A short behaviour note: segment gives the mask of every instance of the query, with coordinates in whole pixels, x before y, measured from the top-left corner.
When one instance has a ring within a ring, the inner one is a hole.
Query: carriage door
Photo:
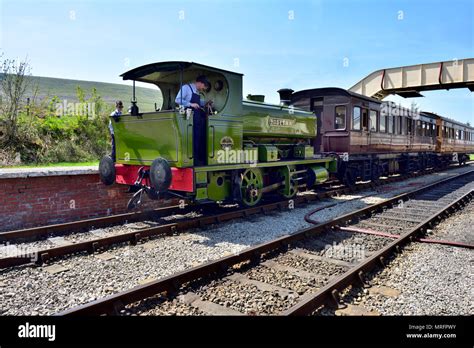
[[[441,152],[441,149],[443,137],[443,128],[441,119],[438,116],[436,119],[436,136],[435,151],[437,152]]]
[[[413,150],[414,138],[415,122],[416,121],[408,117],[406,118],[407,122],[408,141],[408,146],[409,150]]]
[[[367,150],[370,144],[370,139],[369,118],[369,109],[365,108],[361,108],[361,125],[362,135],[361,139],[362,143],[361,144],[361,148]]]
[[[317,134],[316,139],[314,143],[314,147],[315,153],[318,153],[323,152],[322,145],[322,136],[324,132],[322,128],[323,108],[324,108],[323,103],[323,97],[317,97],[319,98],[315,98],[311,99],[311,111],[315,113],[316,118]]]

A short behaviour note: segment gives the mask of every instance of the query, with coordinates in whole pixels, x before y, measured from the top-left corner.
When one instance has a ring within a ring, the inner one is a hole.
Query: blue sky
[[[472,0],[419,1],[361,0],[278,1],[272,0],[210,1],[88,0],[78,1],[0,0],[0,50],[8,57],[29,58],[33,75],[121,83],[120,74],[134,67],[157,61],[172,60],[194,61],[244,73],[244,94],[265,94],[267,101],[278,102],[277,89],[284,87],[299,89],[329,86],[348,88],[374,70],[398,66],[474,57],[474,4]],[[413,99],[425,110],[434,111],[459,120],[474,122],[474,98],[467,89],[424,93],[426,98],[409,99],[391,98],[408,106]],[[344,67],[344,58],[349,64]]]

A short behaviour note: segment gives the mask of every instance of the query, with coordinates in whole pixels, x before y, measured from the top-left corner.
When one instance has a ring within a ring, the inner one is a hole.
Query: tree
[[[13,141],[17,135],[18,117],[19,113],[22,108],[25,101],[25,95],[27,90],[31,83],[31,79],[29,77],[31,69],[28,60],[18,61],[14,59],[5,59],[1,54],[0,59],[0,117],[6,125],[6,140],[4,137],[4,142]]]

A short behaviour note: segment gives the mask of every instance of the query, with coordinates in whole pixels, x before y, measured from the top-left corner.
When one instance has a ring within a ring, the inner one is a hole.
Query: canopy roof
[[[146,65],[135,68],[120,75],[125,80],[134,80],[143,82],[154,83],[165,80],[167,76],[171,75],[176,76],[176,72],[183,70],[200,70],[224,73],[242,76],[242,74],[230,71],[224,70],[193,62],[177,61],[169,61],[167,62],[159,62]]]

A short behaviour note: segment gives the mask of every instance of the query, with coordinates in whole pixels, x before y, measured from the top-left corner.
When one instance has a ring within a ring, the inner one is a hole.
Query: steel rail
[[[149,218],[158,217],[169,213],[179,208],[179,205],[172,205],[146,211],[119,214],[102,217],[81,220],[64,223],[48,225],[24,229],[0,232],[0,242],[5,242],[21,240],[22,241],[30,241],[37,240],[52,234],[70,233],[72,231],[79,231],[93,227],[105,227],[123,223],[126,222],[134,222]]]
[[[7,257],[0,258],[0,269],[34,263],[40,265],[54,258],[85,252],[94,253],[117,244],[128,243],[135,245],[144,238],[172,235],[194,228],[199,228],[253,215],[262,214],[277,210],[289,210],[289,203],[291,199],[293,207],[307,204],[317,200],[332,197],[337,195],[357,192],[368,188],[372,188],[428,174],[426,172],[400,176],[390,177],[377,182],[360,183],[352,188],[344,187],[314,194],[298,196],[293,198],[247,208],[242,208],[223,213],[199,217],[175,223],[167,224],[101,238],[94,239],[77,243],[28,252],[24,252]],[[178,206],[161,208],[161,215],[173,212]],[[31,233],[30,229],[22,231],[12,231],[9,238],[18,234]],[[89,221],[94,223],[96,219],[84,220],[84,228]],[[74,223],[65,223],[65,227],[71,224],[82,225],[81,221]],[[63,225],[53,225],[52,228],[63,229]],[[48,226],[39,229],[44,234]],[[149,214],[155,211],[131,214]],[[182,213],[182,209],[178,212]]]
[[[442,208],[425,220],[420,223],[412,229],[399,237],[366,260],[339,276],[334,280],[292,307],[282,313],[282,315],[309,315],[321,306],[331,301],[335,301],[336,306],[338,303],[339,293],[354,283],[364,284],[363,276],[377,267],[378,265],[385,266],[385,262],[391,254],[397,253],[404,244],[417,241],[413,238],[418,234],[424,232],[427,227],[432,225],[440,216],[454,210],[469,201],[474,195],[474,191],[470,191],[457,200]]]
[[[58,315],[83,315],[116,314],[126,305],[136,302],[161,293],[175,293],[185,284],[206,277],[219,274],[224,275],[232,266],[248,261],[258,263],[264,254],[285,251],[288,247],[296,242],[358,219],[362,216],[369,216],[374,213],[383,211],[383,207],[392,207],[405,200],[441,185],[474,174],[473,170],[452,177],[443,179],[412,191],[398,195],[377,204],[371,205],[320,224],[306,228],[292,234],[283,236],[268,242],[246,249],[239,253],[208,262],[192,268],[137,287],[60,312]],[[336,288],[345,284],[349,284],[355,279],[359,279],[359,271],[364,270],[385,255],[412,237],[412,234],[406,234],[375,255],[358,267],[356,271],[351,269],[344,278],[338,277],[340,283],[336,284]],[[471,192],[452,203],[446,208],[440,209],[437,214],[417,226],[419,231],[430,222],[434,222],[442,214],[452,207],[459,205],[467,199],[472,197],[473,193]],[[293,311],[288,311],[282,314],[306,314],[312,311],[313,303],[321,300],[313,298],[305,301],[298,307],[294,306]],[[324,289],[324,302],[334,288],[327,285]],[[333,287],[335,282],[330,283]]]
[[[96,227],[100,228],[122,224],[126,222],[135,222],[165,216],[178,208],[181,214],[184,210],[175,202],[171,205],[158,208],[148,211],[143,211],[119,214],[109,216],[93,218],[63,223],[35,227],[8,231],[0,231],[0,243],[16,241],[35,241],[49,236],[53,234],[58,236],[61,235],[85,230]],[[360,183],[354,188],[343,187],[333,190],[318,193],[319,197],[327,197],[332,194],[342,194],[352,192],[370,187],[373,187],[410,178],[435,173],[436,169],[427,169],[429,170],[410,174],[390,177],[380,180],[380,183]],[[297,198],[297,203],[301,203],[303,199],[307,203],[317,198]],[[448,170],[458,168],[458,166],[451,166],[441,170]],[[325,188],[327,183],[323,183],[320,187]],[[194,207],[187,203],[187,209]],[[466,164],[474,163],[474,161],[471,161]]]

